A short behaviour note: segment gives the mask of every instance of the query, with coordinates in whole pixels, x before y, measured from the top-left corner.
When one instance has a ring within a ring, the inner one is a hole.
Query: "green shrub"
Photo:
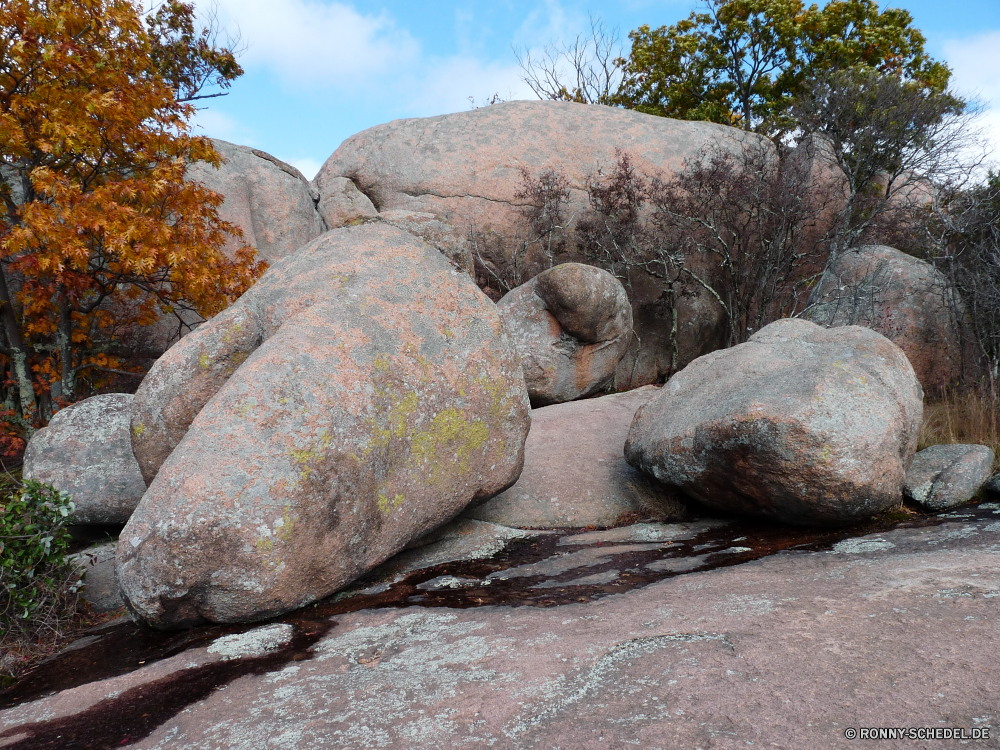
[[[10,637],[30,636],[45,628],[57,630],[62,622],[74,613],[78,593],[83,582],[79,571],[67,559],[66,553],[71,540],[68,528],[75,507],[69,494],[37,481],[26,480],[8,488],[0,496],[0,642]]]

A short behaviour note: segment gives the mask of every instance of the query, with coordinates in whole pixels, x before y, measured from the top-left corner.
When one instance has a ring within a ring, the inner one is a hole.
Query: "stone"
[[[764,327],[743,344],[701,357],[670,379],[659,395],[637,411],[625,448],[626,459],[632,465],[715,509],[805,525],[841,524],[872,515],[901,502],[904,477],[915,452],[922,416],[922,392],[908,360],[897,346],[871,329],[854,326],[826,329],[800,319],[784,319]]]
[[[133,395],[114,393],[94,396],[58,411],[46,426],[33,435],[25,451],[23,477],[52,485],[71,494],[76,507],[73,520],[77,524],[126,524],[146,489],[138,464],[132,452],[129,423]]]
[[[243,229],[243,242],[256,248],[260,258],[273,262],[290,254],[320,235],[326,228],[317,210],[312,187],[297,169],[260,150],[212,138],[212,144],[225,161],[218,169],[204,162],[195,162],[187,169],[186,180],[200,183],[226,198],[219,212],[220,218]],[[233,258],[240,243],[230,237],[223,250]]]
[[[618,151],[627,152],[639,172],[668,178],[684,168],[686,160],[701,159],[704,149],[715,146],[737,153],[745,141],[770,145],[760,136],[713,123],[675,120],[617,108],[556,101],[510,101],[469,111],[427,118],[402,119],[370,128],[347,139],[325,163],[313,181],[320,195],[319,210],[331,228],[347,220],[343,209],[344,179],[350,180],[380,214],[400,210],[432,214],[451,227],[449,240],[442,235],[431,242],[453,255],[463,246],[476,262],[482,286],[500,294],[488,271],[492,262],[502,274],[523,283],[552,264],[547,248],[525,236],[524,199],[517,196],[522,187],[522,167],[535,179],[548,169],[565,175],[569,188],[565,217],[582,217],[589,208],[587,180],[615,167]],[[717,304],[706,291],[695,287],[679,301],[677,351],[670,345],[671,309],[660,281],[639,270],[628,281],[637,335],[616,373],[617,391],[656,382],[680,366],[722,344],[724,320]],[[580,261],[573,224],[565,246],[554,262]]]
[[[525,464],[518,481],[511,487],[485,503],[466,512],[466,517],[520,528],[609,527],[634,516],[666,520],[680,520],[688,515],[687,508],[666,487],[628,465],[624,458],[623,448],[636,410],[659,393],[659,387],[647,386],[632,391],[539,408],[532,411],[532,424],[525,446]]]
[[[770,747],[821,750],[853,747],[959,747],[959,742],[845,741],[845,730],[874,727],[922,727],[996,731],[1000,718],[996,702],[996,605],[1000,582],[996,559],[1000,528],[994,519],[956,519],[936,526],[896,529],[856,540],[853,551],[789,551],[743,564],[666,576],[597,599],[558,598],[558,589],[543,589],[553,598],[542,606],[522,606],[521,598],[475,603],[465,593],[487,573],[467,573],[434,591],[440,603],[378,602],[334,614],[314,612],[238,634],[241,644],[278,644],[290,625],[296,629],[292,641],[269,654],[234,644],[234,633],[215,628],[191,631],[164,648],[149,648],[124,672],[90,674],[65,686],[42,683],[44,689],[0,710],[0,744],[13,750],[84,745],[91,741],[138,750],[184,750],[254,748],[435,748],[713,748]],[[129,630],[121,625],[51,666],[87,665]],[[608,563],[578,571],[592,577]],[[968,742],[970,747],[991,747],[988,740]],[[482,588],[484,597],[503,582]]]
[[[70,559],[84,575],[85,585],[80,595],[89,604],[95,613],[104,613],[124,607],[115,579],[114,566],[116,543],[112,541],[97,545],[70,556]]]
[[[333,230],[273,266],[239,301],[172,347],[151,370],[136,393],[131,424],[134,450],[149,487],[119,542],[116,565],[124,600],[137,619],[159,628],[263,619],[330,595],[462,511],[512,485],[520,472],[530,416],[521,370],[495,307],[467,276],[455,270],[437,250],[401,230],[380,223]]]
[[[964,504],[973,498],[990,478],[995,457],[993,451],[986,446],[967,444],[942,444],[931,446],[917,453],[906,475],[904,490],[907,497],[930,510],[942,510]]]
[[[906,353],[925,392],[938,392],[942,387],[956,384],[976,373],[977,362],[970,344],[962,344],[971,340],[961,323],[965,318],[964,308],[957,292],[942,274],[928,263],[888,246],[874,245],[849,250],[829,264],[809,300],[809,306],[804,317],[826,327],[853,325],[869,327],[890,339]]]
[[[534,407],[569,401],[612,389],[618,363],[627,350],[632,336],[632,312],[625,289],[616,278],[602,269],[578,263],[565,263],[544,271],[500,300],[498,308],[511,339],[520,356],[529,396]]]

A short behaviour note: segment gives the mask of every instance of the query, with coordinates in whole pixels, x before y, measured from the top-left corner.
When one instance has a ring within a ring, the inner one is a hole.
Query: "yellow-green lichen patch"
[[[329,435],[328,431],[324,429],[320,434],[318,438],[313,444],[306,448],[289,450],[288,455],[301,467],[300,476],[300,481],[305,481],[313,470],[312,465],[317,459],[321,458],[334,439]]]
[[[226,332],[223,337],[223,340],[227,343],[231,342],[233,334],[241,332],[243,327],[241,321],[235,321]]]
[[[450,408],[441,411],[433,418],[427,428],[411,436],[410,464],[427,472],[429,481],[433,484],[439,484],[448,477],[447,468],[452,461],[460,473],[467,473],[473,452],[481,448],[489,438],[489,428],[481,420],[467,420],[460,411],[454,408]]]
[[[210,366],[210,357],[206,354],[202,354],[199,358],[199,366],[203,369],[208,369]]]
[[[147,429],[143,423],[139,422],[132,429],[134,436],[140,438],[147,433]]]
[[[381,514],[386,516],[390,515],[392,511],[402,506],[404,499],[404,495],[397,493],[390,499],[385,489],[380,489],[376,496],[376,500],[378,509]]]

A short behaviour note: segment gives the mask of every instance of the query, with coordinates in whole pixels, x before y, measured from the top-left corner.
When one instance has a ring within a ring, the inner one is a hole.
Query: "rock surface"
[[[116,543],[112,541],[95,546],[71,556],[71,559],[85,575],[85,585],[81,595],[84,600],[90,604],[94,612],[101,613],[107,612],[123,607],[123,602],[119,593],[114,571],[114,564]]]
[[[177,627],[206,620],[225,622],[259,619],[298,607],[337,590],[464,509],[505,489],[519,476],[530,419],[521,371],[494,305],[435,249],[400,230],[380,224],[333,230],[272,267],[238,302],[174,346],[152,369],[136,394],[132,418],[133,447],[149,487],[117,547],[117,573],[127,605],[140,620],[158,627]]]
[[[671,378],[659,395],[637,411],[624,452],[629,463],[668,484],[676,486],[712,508],[800,524],[835,524],[869,516],[900,502],[905,473],[914,455],[922,416],[922,391],[903,352],[880,334],[861,327],[825,329],[803,320],[785,319],[764,327],[744,344],[704,356]]]
[[[577,263],[565,263],[544,271],[500,300],[497,306],[509,335],[520,357],[532,406],[541,406],[573,400],[612,388],[618,363],[627,350],[632,336],[632,315],[627,295],[620,282],[603,269]]]
[[[990,478],[995,457],[993,451],[986,446],[965,444],[933,445],[917,453],[906,475],[905,492],[910,499],[931,510],[941,510],[964,504],[973,498]]]
[[[343,210],[346,178],[365,196],[378,214],[399,210],[432,214],[453,229],[432,242],[452,255],[472,237],[491,248],[481,252],[487,264],[498,264],[503,275],[511,272],[526,222],[521,212],[526,201],[516,196],[522,187],[522,167],[535,179],[548,169],[565,175],[569,186],[566,217],[582,216],[588,207],[587,179],[615,166],[618,149],[628,153],[639,172],[667,177],[683,168],[686,159],[698,159],[704,148],[714,145],[737,150],[741,141],[760,137],[711,123],[674,120],[616,108],[551,101],[513,101],[439,117],[397,120],[365,130],[344,141],[313,180],[320,194],[319,209],[331,228],[351,213]],[[641,272],[630,281],[637,337],[619,368],[617,388],[622,390],[650,383],[671,371],[674,354],[669,339],[671,320],[662,285]],[[719,345],[720,313],[708,294],[696,290],[680,301],[678,355],[681,366]],[[518,280],[527,280],[551,264],[539,242],[518,262],[524,269]],[[479,258],[480,283],[487,286],[491,276]],[[580,260],[572,249],[555,262]],[[566,247],[577,246],[571,235]]]
[[[467,517],[515,527],[540,528],[611,526],[632,514],[672,521],[685,517],[688,511],[664,486],[628,465],[624,458],[623,449],[636,410],[659,393],[658,387],[647,386],[632,391],[541,408],[532,411],[532,424],[525,446],[525,464],[518,481],[509,489],[481,505],[466,512]]]
[[[219,211],[220,218],[242,228],[244,242],[256,248],[260,257],[273,262],[293,252],[321,234],[326,229],[318,212],[310,184],[297,169],[262,151],[214,139],[212,143],[225,162],[217,169],[204,162],[196,162],[187,169],[186,180],[198,182],[226,197]],[[231,238],[224,250],[233,257],[240,244]]]
[[[76,507],[74,524],[123,524],[127,522],[142,496],[146,487],[132,451],[129,429],[130,410],[133,399],[132,394],[106,394],[91,397],[61,410],[54,415],[48,426],[35,433],[25,451],[23,477],[51,484],[71,494]]]
[[[906,353],[923,388],[930,393],[957,382],[975,372],[975,359],[969,347],[963,348],[960,321],[964,319],[964,308],[956,292],[941,273],[928,263],[887,246],[865,246],[848,251],[828,266],[812,295],[806,318],[823,326],[859,325],[871,328],[893,341]]]
[[[236,750],[240,748],[443,749],[485,746],[504,748],[717,748],[770,747],[824,750],[857,747],[844,730],[871,727],[953,727],[991,731],[991,741],[969,741],[970,747],[995,747],[1000,718],[996,703],[996,598],[1000,592],[995,550],[1000,541],[1000,517],[986,514],[933,527],[902,529],[836,543],[825,550],[782,554],[739,565],[684,573],[587,602],[576,600],[591,584],[568,585],[569,577],[628,576],[635,557],[620,549],[601,557],[597,546],[581,567],[557,575],[573,594],[540,606],[469,602],[462,588],[439,588],[437,606],[372,605],[333,616],[310,615],[237,633],[186,634],[187,646],[129,670],[42,696],[0,712],[0,742],[14,750],[103,743],[140,750]],[[634,541],[621,535],[608,542],[618,547],[641,547],[672,536],[659,530]],[[869,744],[895,749],[960,743],[885,740]],[[545,586],[545,577],[514,576],[521,585]],[[89,647],[99,650],[113,635],[105,629]],[[558,546],[550,560],[565,559],[565,551],[587,548]]]

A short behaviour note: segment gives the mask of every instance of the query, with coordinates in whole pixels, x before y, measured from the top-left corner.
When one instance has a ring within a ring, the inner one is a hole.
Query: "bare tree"
[[[974,128],[975,109],[950,92],[935,92],[893,76],[862,68],[826,73],[815,80],[791,110],[800,127],[800,148],[813,149],[815,159],[830,163],[844,201],[830,232],[831,258],[863,242],[866,234],[878,231],[881,223],[917,213],[934,201],[938,186],[965,184],[985,157]]]
[[[529,50],[513,49],[523,73],[522,79],[540,99],[568,101],[593,104],[610,104],[620,87],[623,75],[624,51],[618,27],[608,30],[601,18],[591,15],[590,20],[590,35],[579,34],[570,44],[549,45],[540,59],[533,59]]]
[[[687,169],[668,181],[654,180],[651,192],[656,222],[664,226],[673,246],[687,257],[707,257],[706,273],[697,273],[689,262],[684,272],[713,296],[725,312],[728,327],[727,346],[744,342],[752,333],[778,318],[790,316],[802,309],[812,281],[820,274],[828,242],[820,222],[830,199],[823,185],[813,178],[810,162],[777,152],[769,141],[762,140],[741,140],[735,152],[719,146],[704,151],[701,159],[687,163]]]

